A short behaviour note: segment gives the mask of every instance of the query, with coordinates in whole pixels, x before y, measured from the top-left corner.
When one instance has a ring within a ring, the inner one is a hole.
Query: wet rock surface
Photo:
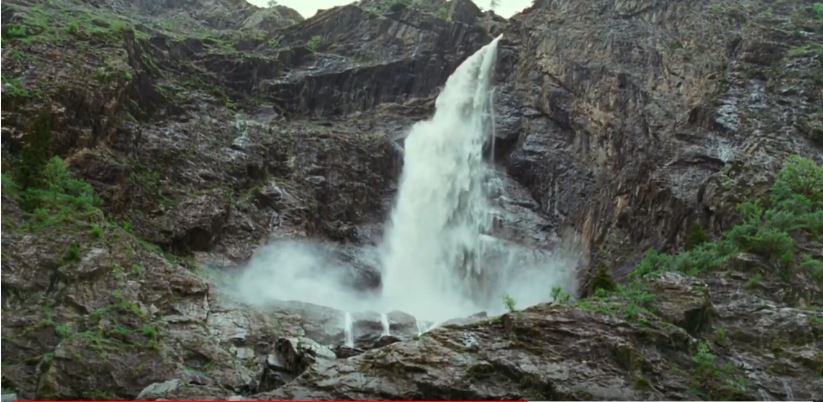
[[[614,311],[633,305],[631,300],[542,305],[497,317],[458,317],[425,334],[415,318],[402,312],[352,312],[354,347],[345,346],[344,311],[288,300],[255,308],[225,296],[201,265],[236,269],[273,239],[316,238],[328,243],[347,286],[369,293],[381,289],[380,271],[373,258],[358,251],[379,242],[402,165],[402,141],[410,125],[431,115],[434,97],[456,65],[493,37],[503,32],[497,74],[495,143],[486,150],[498,167],[493,201],[499,211],[494,234],[511,246],[548,252],[559,245],[561,230],[579,234],[587,257],[580,275],[580,295],[590,294],[597,271],[624,281],[647,248],[682,250],[695,223],[713,237],[737,221],[736,204],[767,192],[786,156],[796,153],[823,162],[818,132],[821,109],[821,28],[810,2],[542,0],[507,21],[463,0],[405,7],[373,0],[326,10],[307,20],[285,7],[262,9],[236,0],[195,0],[183,2],[56,0],[45,7],[29,1],[3,1],[3,199],[2,318],[3,388],[25,399],[311,399],[700,399],[701,370],[695,359],[704,343],[722,374],[739,382],[714,396],[742,399],[822,399],[820,283],[767,276],[753,284],[752,273],[768,270],[769,263],[753,255],[739,255],[722,270],[693,278],[669,272],[649,283],[655,314],[629,318]],[[89,183],[101,199],[90,213],[31,210],[6,180],[32,142],[34,119],[48,113],[52,131],[44,152],[62,157],[73,175]],[[818,259],[823,257],[819,241],[807,238],[797,246]]]

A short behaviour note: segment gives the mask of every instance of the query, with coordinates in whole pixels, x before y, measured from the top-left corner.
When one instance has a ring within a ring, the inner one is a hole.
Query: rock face
[[[607,262],[616,276],[622,277],[647,247],[682,248],[688,228],[695,223],[717,230],[728,226],[735,204],[748,196],[764,192],[769,175],[788,153],[821,159],[820,148],[797,130],[796,121],[821,106],[820,92],[813,83],[820,68],[819,60],[792,56],[791,48],[798,49],[820,38],[820,30],[801,21],[808,16],[809,6],[785,4],[767,13],[768,3],[641,1],[602,1],[578,2],[547,0],[536,2],[530,9],[512,18],[504,35],[509,45],[498,73],[504,94],[498,107],[519,133],[506,162],[514,177],[527,186],[546,214],[576,227],[594,252],[592,266]],[[765,27],[777,24],[793,27],[803,33],[789,39],[783,32]],[[739,182],[747,185],[731,186],[718,195],[718,182]]]
[[[507,21],[465,0],[392,1],[368,0],[324,11],[307,20],[286,7],[258,8],[239,0],[134,1],[114,0],[50,1],[48,8],[28,0],[3,1],[2,388],[26,399],[392,398],[439,399],[821,399],[821,284],[751,277],[770,266],[756,256],[738,255],[720,271],[696,277],[667,273],[648,281],[649,304],[629,293],[536,307],[498,317],[458,318],[422,335],[416,319],[402,312],[353,314],[353,347],[346,346],[342,310],[288,301],[254,308],[223,295],[205,265],[229,274],[270,240],[312,237],[327,242],[347,286],[367,292],[380,291],[380,268],[356,251],[378,242],[401,169],[402,140],[411,124],[431,115],[434,97],[456,65],[492,38],[503,33],[497,70],[495,161],[502,193],[493,195],[502,212],[495,233],[515,245],[546,252],[560,246],[559,232],[581,237],[588,263],[581,267],[579,296],[591,295],[598,274],[624,281],[647,249],[682,250],[694,226],[713,238],[736,222],[736,204],[767,191],[787,155],[799,154],[823,163],[819,122],[823,112],[823,29],[813,1],[540,0]],[[41,155],[62,157],[70,175],[91,185],[97,200],[72,182],[36,203],[19,181],[20,170]],[[807,238],[797,244],[814,262],[823,258],[819,239]]]

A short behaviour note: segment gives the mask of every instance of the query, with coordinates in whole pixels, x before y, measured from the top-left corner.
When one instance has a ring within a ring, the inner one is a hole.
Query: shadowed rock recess
[[[823,400],[823,4],[815,0],[535,0],[532,6],[506,20],[465,0],[366,0],[322,11],[307,20],[287,7],[259,8],[240,0],[9,0],[2,3],[2,391],[22,399],[332,399],[676,399]],[[501,33],[494,76],[495,145],[487,149],[504,192],[506,219],[494,228],[509,242],[544,253],[579,252],[574,291],[553,290],[552,302],[518,307],[518,293],[507,298],[505,315],[484,312],[444,322],[428,332],[406,311],[345,313],[335,308],[285,300],[250,305],[227,289],[261,247],[278,240],[311,239],[329,266],[310,275],[337,277],[364,296],[380,293],[382,276],[374,255],[398,190],[405,136],[414,123],[430,118],[445,81],[464,60]]]

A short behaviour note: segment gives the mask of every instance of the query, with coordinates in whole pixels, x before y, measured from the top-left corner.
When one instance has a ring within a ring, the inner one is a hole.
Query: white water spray
[[[390,334],[390,326],[388,318],[388,316],[386,313],[382,313],[380,318],[381,320],[382,332],[381,336],[389,336]]]
[[[348,312],[344,312],[344,338],[345,346],[352,348],[354,347],[353,326],[353,322],[351,314]]]
[[[385,242],[383,295],[393,307],[425,318],[438,319],[454,317],[474,309],[473,292],[476,288],[466,284],[482,276],[485,267],[482,260],[485,234],[491,230],[491,213],[484,187],[490,169],[483,157],[483,148],[492,131],[491,79],[496,59],[499,37],[465,60],[450,77],[436,101],[436,111],[432,120],[416,123],[405,141],[404,167],[396,206],[392,215]]]

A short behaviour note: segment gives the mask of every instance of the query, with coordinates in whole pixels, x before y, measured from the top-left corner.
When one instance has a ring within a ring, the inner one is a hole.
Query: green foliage
[[[771,193],[771,199],[773,203],[783,207],[799,203],[806,207],[814,209],[823,209],[823,169],[812,160],[794,156],[788,159],[778,176]]]
[[[4,31],[3,36],[8,39],[17,39],[29,37],[31,33],[26,26],[18,25],[7,25]]]
[[[814,10],[820,23],[823,24],[823,3],[815,3],[813,6],[813,10]]]
[[[103,229],[100,225],[96,224],[92,224],[90,230],[89,228],[89,232],[93,238],[99,239],[102,238],[103,234]]]
[[[123,32],[133,29],[133,25],[110,12],[98,9],[93,11],[80,9],[74,9],[68,10],[58,6],[48,5],[50,6],[37,5],[27,10],[23,17],[20,25],[14,25],[4,29],[4,35],[8,38],[21,41],[26,44],[35,43],[53,43],[58,44],[70,40],[86,40],[91,41],[114,42],[122,39]]]
[[[739,371],[739,370],[728,364],[719,365],[717,356],[712,352],[709,344],[705,341],[700,341],[697,347],[696,353],[692,356],[693,370],[693,374],[692,381],[695,388],[701,390],[701,397],[716,400],[736,400],[744,397],[748,386],[744,376]]]
[[[554,287],[551,292],[553,303],[558,304],[569,304],[572,298],[570,294],[560,287]]]
[[[757,288],[761,285],[763,278],[762,274],[758,272],[750,278],[747,282],[745,286],[749,289],[753,289]]]
[[[72,327],[69,325],[65,324],[61,324],[56,326],[55,327],[55,332],[60,339],[65,339],[69,337],[70,337],[73,332]]]
[[[2,87],[4,96],[9,96],[15,98],[28,98],[32,96],[32,92],[23,84],[19,78],[7,77],[2,77]]]
[[[54,157],[47,163],[37,181],[40,186],[27,189],[21,196],[21,206],[26,210],[32,212],[32,218],[29,224],[29,229],[36,230],[66,222],[78,222],[85,225],[92,216],[102,214],[97,207],[98,201],[90,185],[83,181],[75,179],[71,176],[64,162],[58,157]]]
[[[607,291],[611,291],[616,289],[617,285],[613,278],[605,267],[601,266],[596,272],[592,279],[591,289],[596,292],[596,291],[601,289]]]
[[[51,117],[48,113],[42,112],[34,121],[25,140],[15,178],[20,185],[24,189],[43,185],[43,172],[50,156],[51,128]]]
[[[65,263],[75,262],[80,260],[81,250],[80,246],[77,244],[71,244],[67,249],[64,255],[63,259]]]
[[[695,365],[695,368],[698,373],[704,373],[713,372],[717,358],[711,351],[708,343],[702,340],[698,345],[696,354],[692,356],[692,360]]]
[[[823,261],[819,259],[815,259],[813,256],[805,255],[800,266],[804,269],[809,271],[811,275],[815,280],[819,282],[823,282]]]
[[[818,58],[823,57],[823,44],[817,43],[813,43],[811,44],[792,48],[788,50],[787,55],[788,57],[793,58],[818,57]]]
[[[768,197],[758,202],[742,202],[737,208],[741,221],[727,232],[720,240],[713,242],[706,241],[685,252],[675,255],[667,255],[651,250],[637,266],[631,277],[638,278],[663,271],[678,271],[693,275],[705,271],[710,271],[720,268],[740,252],[747,252],[761,256],[785,275],[796,263],[796,246],[793,234],[801,232],[817,240],[823,233],[823,169],[813,161],[798,157],[790,157],[779,174]]]
[[[728,340],[728,334],[726,329],[724,328],[719,328],[715,333],[715,342],[719,345],[726,345]]]
[[[685,246],[687,250],[691,250],[698,246],[703,244],[711,240],[709,236],[701,226],[697,224],[693,224],[690,228],[686,240]]]
[[[504,305],[508,311],[513,313],[513,312],[517,311],[516,307],[516,303],[515,299],[511,296],[510,295],[506,295],[503,300]]]
[[[309,51],[313,52],[317,52],[324,44],[325,43],[323,37],[319,35],[314,35],[316,36],[311,37],[307,43],[306,42],[306,47]]]
[[[125,82],[129,81],[133,78],[131,72],[129,71],[130,67],[126,65],[121,65],[109,59],[104,66],[98,68],[95,74],[95,79],[104,83],[108,83],[121,81]]]

